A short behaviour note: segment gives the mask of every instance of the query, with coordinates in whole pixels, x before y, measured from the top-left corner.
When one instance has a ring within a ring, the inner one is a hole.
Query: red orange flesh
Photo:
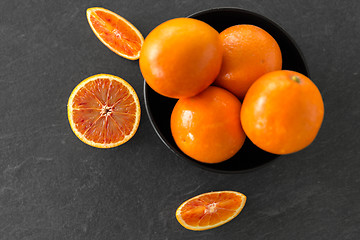
[[[81,82],[73,91],[69,99],[68,106],[68,116],[71,127],[77,137],[84,142],[92,146],[100,148],[111,148],[122,144],[129,140],[135,133],[138,127],[140,119],[140,104],[137,95],[131,86],[124,80],[118,77],[106,74],[100,74],[88,78]]]
[[[117,54],[121,56],[131,60],[137,60],[140,56],[140,52],[144,39],[140,32],[128,21],[115,13],[103,8],[96,7],[87,9],[87,18],[90,25],[93,31],[100,41],[105,45],[111,50]]]
[[[209,229],[217,227],[224,224],[228,222],[234,218],[240,213],[244,206],[246,201],[246,196],[241,193],[233,191],[220,191],[218,192],[211,192],[202,194],[192,198],[186,201],[180,205],[176,212],[176,217],[180,224],[184,227],[191,230],[200,231]]]

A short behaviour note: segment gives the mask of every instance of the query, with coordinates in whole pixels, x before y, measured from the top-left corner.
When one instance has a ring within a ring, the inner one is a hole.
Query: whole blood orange
[[[190,230],[199,231],[211,229],[219,226],[224,224],[228,222],[234,218],[240,213],[244,206],[246,201],[246,196],[241,193],[233,191],[220,191],[218,192],[211,192],[202,194],[192,198],[186,201],[180,205],[176,212],[176,217],[179,223],[184,227]]]
[[[227,28],[220,34],[220,39],[224,50],[221,70],[215,82],[215,85],[223,87],[231,92],[241,99],[243,99],[247,91],[253,82],[265,73],[281,69],[282,65],[282,57],[280,49],[275,39],[268,33],[264,30],[254,25],[238,25]]]
[[[324,114],[324,107],[322,97],[317,87],[310,79],[303,75],[293,71],[281,70],[265,74],[256,81],[250,88],[247,93],[243,102],[241,113],[241,123],[246,134],[252,142],[260,148],[266,151],[277,154],[289,154],[300,150],[308,146],[315,138],[321,126]]]
[[[111,11],[103,8],[98,7],[95,7],[87,9],[87,18],[90,26],[93,31],[100,41],[111,50],[117,54],[123,57],[131,60],[135,60],[139,58],[140,54],[141,47],[144,40],[142,35],[137,28],[128,21],[122,17]]]
[[[116,76],[105,74],[100,74],[89,77],[78,84],[69,97],[68,106],[68,118],[72,129],[76,136],[85,143],[97,148],[111,148],[122,144],[128,141],[135,133],[138,127],[140,119],[140,104],[135,91],[126,81]]]
[[[216,163],[224,161],[235,155],[242,146],[245,139],[245,135],[242,129],[239,116],[240,116],[241,103],[235,96],[226,90],[212,86],[195,96],[178,100],[173,110],[171,117],[171,128],[172,134],[177,145],[184,153],[196,160],[206,163]]]
[[[139,62],[142,74],[146,81],[153,90],[162,95],[173,98],[180,98],[194,96],[208,87],[215,79],[220,70],[222,58],[222,49],[217,31],[207,24],[198,20],[187,18],[177,18],[165,22],[156,27],[146,38],[143,45]]]

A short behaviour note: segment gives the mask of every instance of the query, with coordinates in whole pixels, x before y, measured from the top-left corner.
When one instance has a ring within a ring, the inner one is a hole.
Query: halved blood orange
[[[184,227],[191,230],[199,231],[211,229],[219,226],[224,224],[228,222],[234,218],[240,213],[244,206],[246,201],[246,196],[241,193],[233,191],[220,191],[218,192],[211,192],[202,194],[192,198],[186,201],[177,209],[176,213],[176,217],[180,224]]]
[[[72,129],[76,136],[85,143],[97,148],[111,148],[122,144],[128,141],[136,132],[140,121],[140,105],[138,97],[131,85],[121,78],[107,74],[100,74],[89,77],[75,87],[69,98],[68,105],[68,118]]]
[[[140,56],[140,51],[144,41],[144,39],[142,35],[137,28],[124,18],[120,16],[113,12],[103,8],[98,7],[95,7],[87,9],[87,18],[91,28],[100,41],[105,45],[111,50],[117,54],[123,57],[132,60],[137,60]]]

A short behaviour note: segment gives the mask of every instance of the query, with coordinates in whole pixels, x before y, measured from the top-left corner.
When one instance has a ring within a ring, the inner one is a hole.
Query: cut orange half
[[[186,201],[180,205],[176,212],[176,217],[179,223],[184,227],[191,230],[199,231],[211,229],[219,226],[224,224],[228,222],[234,218],[240,213],[244,206],[246,201],[246,196],[241,193],[233,191],[220,191],[218,192],[211,192],[202,194],[192,198]]]
[[[100,41],[111,50],[117,54],[123,57],[132,60],[137,60],[140,56],[140,51],[144,41],[144,39],[142,35],[137,28],[124,18],[120,16],[113,12],[103,8],[98,7],[95,7],[87,9],[87,18],[91,28]]]
[[[122,144],[128,141],[136,133],[140,120],[140,105],[138,97],[133,88],[124,80],[116,76],[105,74],[99,74],[90,77],[84,80],[79,84],[75,88],[71,94],[68,101],[68,117],[70,125],[74,133],[81,141],[94,147],[103,148],[111,148]]]

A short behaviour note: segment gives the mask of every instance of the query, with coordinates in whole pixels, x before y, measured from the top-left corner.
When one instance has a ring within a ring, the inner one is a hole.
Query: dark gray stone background
[[[0,239],[45,239],[155,239],[272,239],[277,240],[300,239],[360,239],[360,142],[359,75],[360,5],[358,0],[346,1],[301,1],[273,0],[253,1],[231,0],[186,1],[92,0],[34,1],[0,0],[0,97]],[[318,85],[325,102],[325,118],[318,137],[310,147],[298,153],[281,157],[263,168],[250,173],[230,175],[213,173],[200,169],[177,157],[162,143],[153,130],[145,111],[143,92],[143,81],[137,62],[123,59],[106,48],[95,36],[88,25],[85,14],[86,8],[100,5],[116,12],[130,21],[146,36],[154,27],[168,19],[185,16],[200,10],[224,6],[239,7],[265,15],[287,30],[299,45],[308,63],[313,81]],[[66,108],[68,97],[75,86],[86,77],[98,73],[110,73],[126,79],[135,89],[141,101],[142,113],[140,127],[132,140],[120,147],[106,150],[93,148],[82,143],[72,132],[68,124]],[[227,225],[208,231],[195,232],[184,229],[175,219],[175,210],[185,200],[198,194],[215,190],[233,190],[242,192],[248,196],[248,201],[242,213]]]

